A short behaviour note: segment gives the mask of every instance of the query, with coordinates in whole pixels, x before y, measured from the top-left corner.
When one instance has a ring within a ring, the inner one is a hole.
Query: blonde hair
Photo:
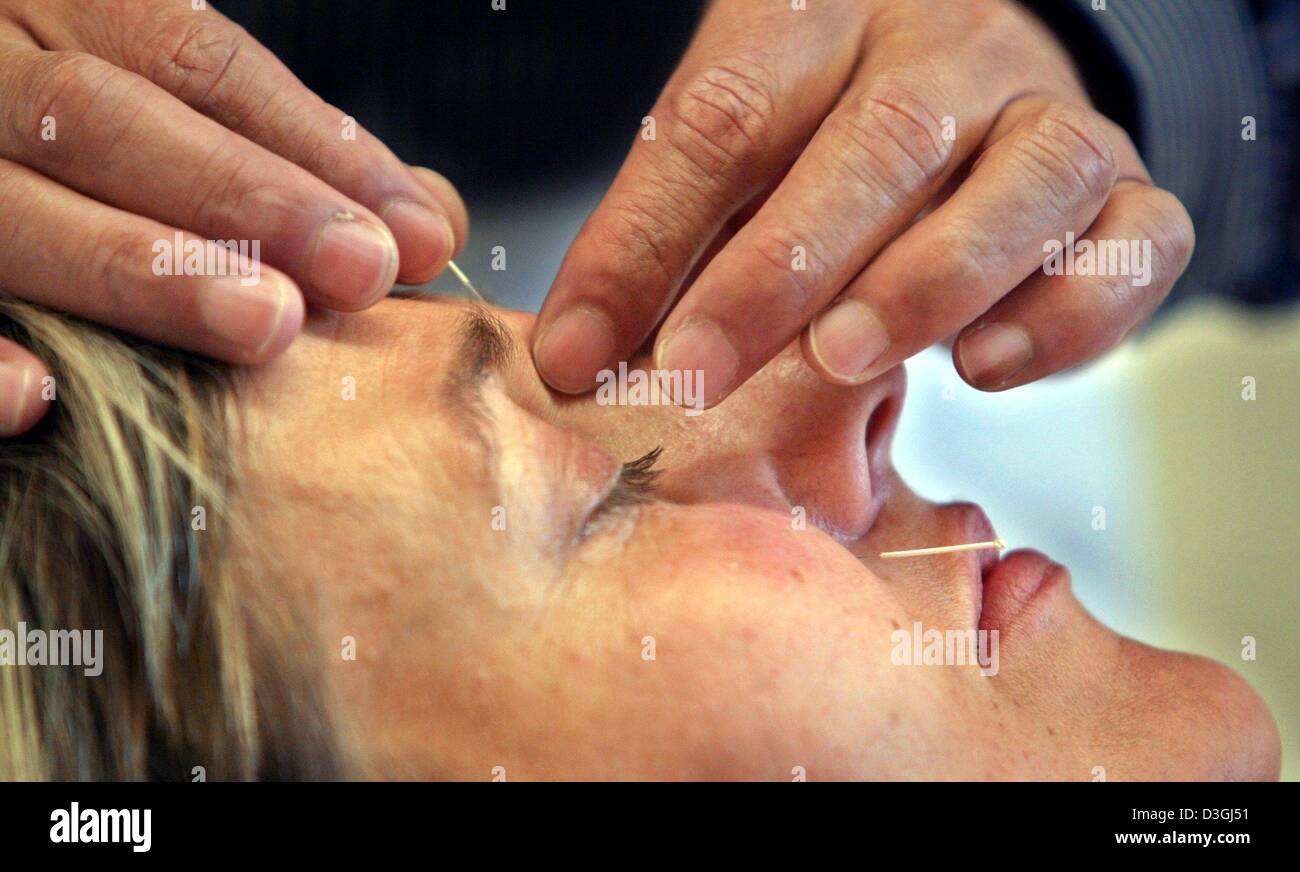
[[[194,357],[162,350],[0,294],[0,333],[32,350],[54,373],[55,402],[45,422],[24,438],[0,442],[0,628],[102,630],[102,674],[70,666],[0,666],[0,779],[179,779],[204,778],[337,777],[342,774],[341,756],[319,670],[298,653],[314,649],[281,599],[260,589],[256,579],[238,579],[226,556],[228,543],[245,534],[232,501],[234,477],[225,407],[233,387],[229,374]]]

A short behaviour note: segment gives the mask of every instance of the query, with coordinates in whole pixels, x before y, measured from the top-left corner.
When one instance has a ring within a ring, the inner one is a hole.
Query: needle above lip
[[[1007,546],[1003,539],[999,538],[988,542],[972,543],[895,551],[882,552],[879,556],[886,559],[910,557],[990,549],[1003,549]]]

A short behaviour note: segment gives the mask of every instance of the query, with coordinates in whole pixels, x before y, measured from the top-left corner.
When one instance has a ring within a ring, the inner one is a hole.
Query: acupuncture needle
[[[882,552],[879,556],[886,559],[922,556],[990,549],[1004,549],[1006,544],[1002,537],[991,541],[894,551]]]
[[[1003,549],[1007,546],[1003,539],[999,538],[992,541],[885,552],[880,553],[881,558],[889,559],[922,556],[990,549]],[[479,301],[486,302],[465,274],[454,262],[449,260],[448,267],[468,291]]]
[[[993,541],[884,552],[880,554],[881,558],[889,559],[932,555],[990,549],[1003,549],[1007,546],[1003,539],[999,538]],[[466,275],[453,261],[449,260],[448,267],[467,290],[477,299],[482,302],[487,302],[470,281]]]
[[[478,301],[486,303],[486,301],[482,294],[475,288],[466,275],[453,261],[449,260],[448,267],[458,279],[461,283]]]

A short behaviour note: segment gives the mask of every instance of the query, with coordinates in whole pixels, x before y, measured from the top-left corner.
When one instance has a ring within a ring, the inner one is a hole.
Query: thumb
[[[52,382],[45,381],[50,375],[48,369],[33,355],[23,347],[7,339],[0,339],[0,437],[10,437],[26,432],[43,418],[51,404],[43,395],[44,388]]]

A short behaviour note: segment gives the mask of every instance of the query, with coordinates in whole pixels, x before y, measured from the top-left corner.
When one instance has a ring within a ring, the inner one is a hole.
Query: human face
[[[285,356],[247,374],[230,403],[238,416],[239,504],[259,537],[235,557],[253,567],[246,583],[283,590],[292,610],[319,629],[332,683],[367,776],[506,778],[1054,778],[1275,778],[1279,767],[1277,730],[1259,698],[1232,671],[1201,658],[1155,650],[1112,632],[1087,614],[1071,592],[1068,570],[1036,552],[971,553],[882,561],[881,551],[992,539],[991,524],[973,504],[934,505],[913,494],[890,467],[890,444],[905,390],[901,369],[857,387],[827,385],[790,348],[717,408],[693,417],[674,407],[610,406],[550,392],[526,354],[534,316],[494,309],[485,320],[463,302],[388,299],[363,315],[317,317]],[[985,665],[904,665],[918,621],[924,632],[999,631],[983,648]],[[606,502],[625,462],[661,447],[651,496]]]

